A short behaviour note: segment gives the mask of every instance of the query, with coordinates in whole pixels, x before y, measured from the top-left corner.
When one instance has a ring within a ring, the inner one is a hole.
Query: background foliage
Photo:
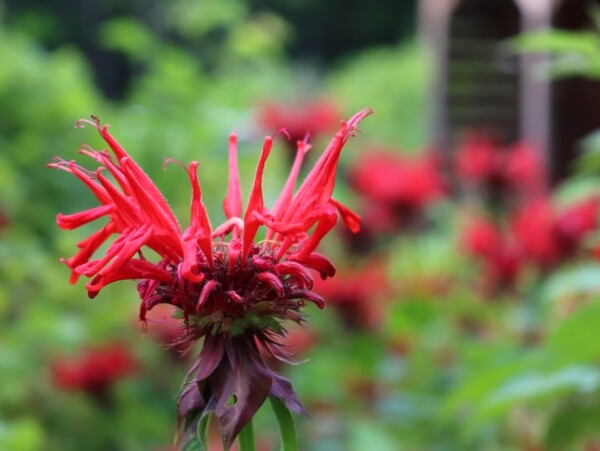
[[[168,449],[175,434],[177,388],[185,372],[185,360],[159,346],[151,329],[146,335],[137,321],[135,286],[113,286],[92,302],[84,298],[83,281],[74,286],[67,284],[68,272],[57,260],[70,254],[85,231],[59,232],[53,221],[57,212],[75,212],[94,201],[77,189],[73,179],[43,168],[57,154],[70,160],[83,142],[100,149],[101,143],[91,128],[73,129],[75,121],[92,113],[112,125],[111,131],[157,183],[181,219],[188,216],[189,191],[176,166],[161,170],[163,158],[201,161],[200,174],[211,218],[219,218],[225,188],[227,135],[234,127],[240,136],[240,164],[246,193],[264,133],[258,119],[262,103],[271,100],[299,106],[307,99],[327,98],[338,106],[342,118],[367,105],[376,115],[364,122],[362,135],[351,143],[343,157],[338,197],[360,209],[361,200],[347,184],[349,169],[358,156],[382,145],[403,154],[422,155],[429,141],[426,110],[431,64],[418,43],[400,39],[410,33],[413,21],[372,29],[363,38],[355,24],[335,21],[342,6],[333,1],[319,16],[310,15],[309,2],[178,1],[168,2],[104,2],[87,16],[74,14],[97,3],[88,1],[57,11],[10,3],[0,24],[0,60],[0,98],[0,449],[24,451],[86,449]],[[482,266],[459,249],[465,215],[474,207],[469,197],[457,194],[435,204],[418,228],[381,235],[368,255],[350,252],[342,233],[328,244],[341,273],[354,268],[368,288],[365,302],[382,310],[375,325],[349,322],[335,305],[323,312],[310,311],[308,332],[298,332],[299,359],[310,358],[307,363],[282,370],[292,379],[313,420],[298,419],[302,450],[465,450],[541,450],[592,449],[600,443],[600,343],[598,339],[600,269],[589,253],[540,274],[531,272],[512,290],[490,294],[481,291]],[[111,385],[100,398],[85,391],[60,390],[52,368],[61,358],[73,361],[90,347],[120,342],[136,360],[136,371]],[[594,174],[571,178],[554,196],[558,200],[598,187]],[[585,36],[578,41],[556,35],[548,44],[575,54],[586,54],[597,38]],[[266,450],[278,441],[271,414],[266,408],[254,428]],[[271,173],[284,175],[288,159],[282,140],[269,163]],[[272,202],[283,179],[266,179],[265,195]],[[376,260],[385,281],[367,278],[367,268]],[[344,36],[354,36],[353,52],[342,53]],[[315,152],[323,148],[327,136],[316,135]],[[312,50],[322,41],[329,43],[319,57]],[[341,28],[348,32],[336,42],[330,35]],[[356,16],[371,14],[358,8]],[[594,247],[593,235],[585,246]]]

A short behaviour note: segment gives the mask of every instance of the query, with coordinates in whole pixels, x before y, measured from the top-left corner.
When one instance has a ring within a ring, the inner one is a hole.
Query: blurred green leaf
[[[582,265],[569,268],[562,270],[551,275],[544,283],[541,288],[540,295],[544,301],[548,303],[557,302],[566,297],[581,294],[591,294],[598,293],[600,289],[600,266],[595,264]]]
[[[367,106],[373,108],[376,120],[369,124],[369,135],[376,138],[376,144],[388,144],[396,148],[417,151],[430,144],[426,118],[428,113],[426,109],[429,83],[432,72],[425,50],[416,43],[411,43],[400,47],[373,48],[356,55],[353,58],[339,64],[330,76],[329,84],[331,91],[340,101],[346,111],[352,112]],[[367,147],[364,142],[360,147]]]
[[[554,368],[575,364],[592,362],[600,358],[600,341],[594,339],[600,319],[600,303],[597,299],[587,304],[582,306],[557,326],[555,330],[551,333],[542,349],[543,355],[549,367]]]
[[[600,385],[600,369],[590,366],[573,366],[551,373],[541,373],[531,372],[518,375],[487,394],[482,403],[480,414],[488,415],[492,414],[497,415],[512,407],[529,403],[534,400],[551,398],[565,393],[574,392],[585,394],[589,394],[597,390]]]
[[[554,56],[551,60],[538,66],[540,73],[555,77],[567,77],[577,75],[582,75],[592,78],[600,78],[600,35],[595,31],[569,31],[556,29],[525,34],[512,39],[510,45],[514,51],[522,53],[546,53]]]
[[[262,57],[282,57],[285,44],[290,33],[289,26],[285,21],[278,16],[273,14],[262,13],[251,18],[245,22],[232,29],[228,39],[226,48],[230,54],[249,60]]]
[[[396,439],[383,427],[379,424],[365,422],[357,425],[352,429],[349,443],[350,445],[348,449],[354,451],[360,451],[370,449],[381,451],[395,451],[399,449]]]
[[[516,50],[523,52],[541,52],[552,53],[573,52],[592,57],[596,55],[598,51],[599,38],[595,32],[564,31],[566,30],[549,30],[524,34],[513,38],[511,42]]]
[[[575,404],[569,405],[567,409],[556,414],[552,419],[546,430],[545,442],[548,444],[548,451],[561,451],[575,448],[574,444],[583,441],[582,439],[596,436],[600,428],[600,406],[597,398],[589,398],[579,405]],[[584,444],[580,443],[579,450]]]
[[[0,421],[0,449],[15,451],[33,451],[46,449],[44,445],[44,436],[43,431],[40,426],[33,419],[25,418],[20,420],[14,421],[9,423]]]
[[[108,49],[122,52],[134,60],[144,62],[148,61],[156,56],[160,45],[147,27],[140,22],[131,18],[124,17],[111,20],[103,23],[99,31],[99,38],[103,46]]]
[[[243,1],[237,0],[204,0],[200,2],[193,0],[177,0],[172,2],[167,14],[166,21],[167,25],[178,31],[188,37],[195,38],[199,38],[220,28],[225,28],[236,25],[247,13],[248,7]]]

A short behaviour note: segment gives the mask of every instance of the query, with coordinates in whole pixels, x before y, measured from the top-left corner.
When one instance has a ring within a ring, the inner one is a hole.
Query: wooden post
[[[520,92],[520,105],[521,113],[520,134],[522,139],[533,144],[540,153],[540,157],[547,167],[551,165],[550,144],[550,81],[536,75],[536,71],[547,58],[546,55],[522,55],[520,64],[522,74]],[[521,33],[528,33],[541,30],[550,26],[551,14],[551,0],[516,0],[522,12]]]

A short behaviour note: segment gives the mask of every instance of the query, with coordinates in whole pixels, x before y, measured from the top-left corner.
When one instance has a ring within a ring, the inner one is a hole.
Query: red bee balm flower
[[[349,170],[349,179],[352,186],[365,200],[368,205],[365,215],[365,223],[375,228],[379,231],[391,231],[411,223],[421,216],[430,205],[444,196],[445,190],[436,155],[432,153],[428,153],[415,157],[409,157],[399,154],[392,149],[375,149],[357,159]]]
[[[309,269],[317,270],[323,278],[334,276],[335,268],[326,257],[314,252],[322,238],[333,228],[339,214],[347,226],[357,232],[360,217],[332,198],[337,164],[342,149],[347,140],[356,133],[359,122],[372,112],[366,108],[342,124],[340,129],[297,191],[293,193],[301,162],[309,146],[303,142],[298,143],[297,160],[273,209],[268,211],[263,202],[262,181],[265,164],[272,145],[271,136],[265,140],[246,210],[242,216],[242,197],[237,167],[236,136],[232,134],[229,141],[229,183],[223,207],[227,220],[217,228],[212,228],[203,203],[201,189],[196,173],[198,162],[192,162],[187,169],[192,191],[190,226],[182,232],[174,215],[158,188],[94,116],[94,122],[81,121],[95,126],[112,151],[80,150],[101,165],[95,172],[89,172],[72,162],[57,159],[48,166],[72,173],[89,188],[100,202],[100,206],[75,214],[57,216],[57,224],[64,229],[73,229],[104,216],[108,217],[108,223],[78,245],[79,253],[64,262],[72,271],[72,283],[81,275],[91,278],[87,285],[88,295],[94,298],[104,286],[116,281],[128,279],[138,280],[138,291],[141,299],[140,320],[157,304],[170,304],[181,310],[187,333],[179,340],[190,344],[204,337],[202,350],[188,372],[178,406],[179,419],[199,418],[214,411],[218,420],[225,448],[229,448],[237,435],[269,395],[279,398],[293,411],[304,413],[304,409],[288,381],[268,368],[259,354],[259,345],[277,357],[285,358],[285,352],[279,345],[278,338],[285,335],[284,321],[303,322],[302,308],[308,300],[323,309],[324,300],[312,291],[313,279]],[[113,233],[117,236],[100,258],[92,259],[93,254]],[[142,252],[142,247],[148,247],[161,257],[157,262],[148,261]],[[260,226],[266,226],[266,240],[254,242]],[[105,175],[106,170],[114,177],[114,184]],[[186,427],[195,431],[195,426],[186,421]]]
[[[322,281],[317,281],[316,285],[320,293],[341,317],[346,327],[353,329],[361,329],[376,332],[384,317],[385,299],[392,291],[386,276],[385,269],[381,262],[374,262],[359,268],[347,268],[339,273],[334,280]]]
[[[264,104],[259,113],[259,121],[264,128],[269,129],[275,129],[286,128],[290,136],[289,142],[293,144],[297,141],[302,140],[308,134],[314,137],[333,130],[337,127],[340,115],[335,105],[325,100],[320,100],[306,103],[296,107],[290,107],[289,105],[270,102]]]
[[[513,227],[515,236],[524,255],[529,259],[543,268],[548,268],[561,263],[576,255],[582,249],[582,245],[586,237],[597,229],[597,218],[600,202],[598,198],[592,197],[573,204],[561,210],[557,210],[547,198],[538,199],[527,204],[517,212],[513,220]]]
[[[127,348],[118,343],[114,343],[103,347],[89,348],[78,357],[67,359],[59,359],[53,362],[51,369],[55,385],[59,388],[69,391],[81,390],[95,396],[103,396],[110,386],[117,381],[131,375],[137,368],[137,363]]]
[[[509,236],[495,225],[491,220],[484,218],[473,218],[463,232],[461,247],[466,253],[480,261],[483,267],[483,281],[485,290],[493,294],[501,290],[514,287],[522,266],[522,258]]]
[[[481,135],[471,135],[457,152],[456,161],[458,175],[474,185],[484,189],[494,197],[502,196],[512,198],[516,194],[527,195],[538,194],[542,193],[546,183],[547,176],[545,167],[539,156],[538,151],[533,145],[525,142],[518,142],[506,148],[486,137]]]

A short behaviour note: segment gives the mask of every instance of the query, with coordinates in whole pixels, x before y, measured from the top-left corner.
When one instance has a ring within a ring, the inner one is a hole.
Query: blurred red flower
[[[518,142],[507,148],[499,145],[486,136],[478,134],[471,134],[459,149],[456,156],[456,167],[458,175],[468,182],[478,186],[494,196],[506,195],[513,191],[528,195],[541,193],[546,185],[547,176],[545,168],[535,147],[527,142]]]
[[[561,210],[556,209],[547,198],[542,198],[530,202],[522,207],[516,214],[513,220],[513,230],[520,249],[525,257],[543,268],[548,268],[565,260],[575,255],[581,250],[581,246],[586,235],[597,229],[597,219],[600,202],[598,198],[585,199]]]
[[[391,291],[391,286],[387,278],[386,266],[377,261],[368,264],[363,267],[346,268],[338,272],[335,278],[326,281],[322,280],[315,281],[315,285],[329,305],[335,309],[346,326],[351,329],[360,329],[374,331],[378,328],[385,314],[385,302]]]
[[[138,368],[138,364],[128,348],[120,343],[112,343],[107,345],[96,347],[90,347],[84,350],[78,355],[73,357],[56,359],[50,366],[54,383],[57,388],[68,391],[83,391],[95,396],[105,394],[109,387],[118,381],[132,375]]]
[[[258,118],[259,123],[263,129],[269,131],[282,129],[286,129],[290,137],[289,144],[293,152],[295,152],[296,146],[296,142],[304,140],[307,135],[313,139],[318,138],[321,134],[333,131],[339,126],[342,115],[333,102],[326,100],[317,100],[296,106],[285,103],[267,102],[260,108]]]
[[[0,208],[0,232],[1,232],[9,227],[11,223],[11,221],[7,213]]]
[[[146,321],[147,331],[159,345],[163,346],[168,349],[175,351],[176,357],[180,357],[186,354],[189,349],[190,343],[187,343],[184,338],[186,331],[185,325],[178,319],[174,315],[177,309],[171,305],[165,304],[157,304],[151,311],[147,312]]]
[[[405,225],[421,215],[429,205],[443,196],[445,191],[444,183],[438,165],[437,157],[430,152],[417,157],[406,157],[391,149],[380,148],[364,154],[357,158],[349,169],[348,175],[350,184],[364,199],[367,206],[365,211],[363,224],[378,231],[392,231]]]
[[[516,282],[522,263],[518,250],[506,235],[490,220],[486,218],[473,218],[464,230],[462,238],[462,248],[470,255],[482,261],[484,271],[483,281],[485,290],[494,293],[502,289],[512,288]]]

